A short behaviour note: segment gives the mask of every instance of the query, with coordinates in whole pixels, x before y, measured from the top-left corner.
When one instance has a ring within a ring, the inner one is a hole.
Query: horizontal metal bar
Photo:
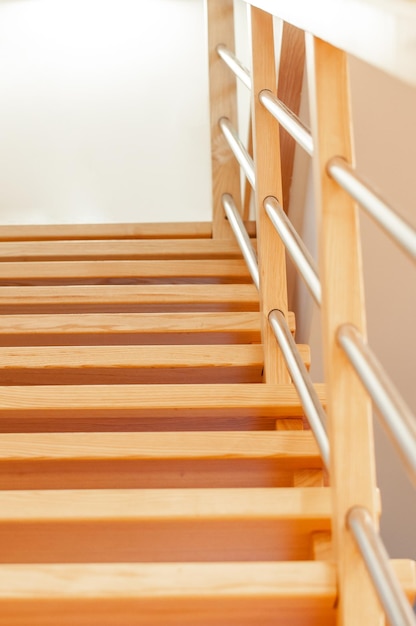
[[[319,307],[321,304],[321,285],[317,270],[314,261],[309,252],[276,198],[269,196],[264,200],[264,207],[272,223],[276,229],[298,271],[304,280],[311,294]]]
[[[259,95],[259,100],[263,105],[272,115],[310,156],[313,156],[314,149],[312,136],[309,130],[293,112],[269,90],[262,90]]]
[[[238,162],[242,168],[249,182],[253,189],[255,188],[255,176],[254,163],[240,139],[236,131],[228,118],[222,117],[219,121],[219,125],[229,146]]]
[[[326,432],[326,414],[317,395],[308,372],[302,360],[283,313],[279,310],[274,310],[269,313],[269,321],[284,358],[290,374],[299,396],[301,403],[317,442],[325,466],[329,471],[329,444]]]
[[[357,201],[360,205],[403,250],[411,257],[413,261],[416,261],[416,230],[390,206],[374,191],[370,187],[364,180],[360,178],[352,167],[342,158],[337,156],[330,159],[327,165],[327,172],[349,195]]]
[[[231,195],[229,194],[223,194],[222,199],[223,207],[242,253],[245,260],[254,284],[259,290],[259,273],[257,259],[243,221]]]
[[[410,478],[416,487],[416,418],[406,404],[375,356],[364,342],[363,338],[357,329],[349,323],[338,328],[337,339],[357,373],[362,383],[370,395],[385,428],[392,439],[405,465]]]
[[[216,49],[218,54],[221,58],[235,75],[250,91],[252,87],[251,75],[249,71],[231,51],[224,45],[220,43]]]
[[[416,618],[391,566],[386,550],[368,511],[362,507],[353,507],[347,515],[347,522],[362,556],[388,620],[390,626],[416,626]]]

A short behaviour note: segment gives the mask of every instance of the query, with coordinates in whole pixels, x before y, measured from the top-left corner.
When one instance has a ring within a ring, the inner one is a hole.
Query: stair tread
[[[62,626],[76,624],[80,626],[167,625],[206,626],[210,624],[238,626],[279,626],[306,623],[312,626],[333,626],[336,621],[336,568],[330,562],[265,563],[187,563],[129,564],[5,565],[0,566],[0,624],[47,626],[58,623]],[[393,560],[392,565],[408,595],[414,584],[414,562]]]
[[[167,239],[188,237],[193,238],[212,238],[212,222],[203,222],[193,221],[191,222],[151,222],[84,224],[54,224],[32,225],[2,225],[0,236],[0,241],[16,241],[74,239],[88,240],[93,239],[145,239],[158,237]],[[245,223],[251,236],[255,233],[255,222],[251,221]]]
[[[198,312],[217,311],[225,312],[259,311],[259,301],[257,289],[253,284],[244,283],[230,284],[213,284],[207,289],[206,285],[167,284],[133,285],[57,285],[41,286],[37,285],[1,286],[2,312],[12,314],[65,313],[85,311],[116,312],[121,310],[149,312],[170,311],[191,311]]]
[[[52,346],[18,347],[0,348],[0,368],[8,369],[54,368],[86,368],[90,367],[105,368],[137,368],[156,367],[161,369],[169,367],[180,367],[185,368],[227,366],[256,366],[261,367],[263,363],[263,350],[261,345],[252,345],[238,344],[236,345],[171,345],[167,347],[162,345],[131,346],[127,345],[119,346]],[[307,356],[307,346],[298,346],[303,357]]]
[[[158,334],[166,332],[177,333],[227,332],[242,331],[250,331],[259,337],[260,329],[260,314],[256,312],[237,312],[219,313],[207,312],[197,316],[193,313],[178,313],[170,312],[149,314],[141,313],[83,314],[37,315],[0,315],[0,335],[36,333],[58,333],[63,334],[80,333],[85,334],[90,333],[105,334],[109,332],[126,333],[137,332]],[[293,323],[293,313],[291,317]]]
[[[295,387],[291,384],[278,385],[268,384],[246,384],[234,385],[230,384],[196,385],[178,384],[180,385],[121,385],[117,386],[105,385],[79,385],[69,386],[49,385],[34,387],[5,387],[1,388],[0,412],[5,411],[18,413],[30,410],[38,411],[57,410],[81,410],[85,408],[100,410],[131,409],[138,411],[147,411],[151,409],[172,410],[202,409],[207,413],[214,411],[238,410],[240,414],[256,414],[276,416],[301,416],[303,412]],[[325,384],[314,384],[320,401],[325,401]]]
[[[13,242],[0,242],[0,259],[15,262],[23,261],[70,260],[80,260],[97,259],[114,260],[128,259],[133,260],[148,259],[161,260],[165,259],[241,258],[241,251],[235,239],[223,240],[207,239],[174,239],[119,240],[115,239],[97,240],[89,240],[87,246],[83,240],[37,241]]]
[[[0,434],[0,462],[15,460],[78,459],[242,459],[264,458],[277,460],[281,459],[283,463],[289,464],[292,459],[310,466],[321,460],[316,443],[310,431],[232,432],[134,433],[88,433]]]
[[[50,262],[46,261],[14,262],[4,261],[0,263],[0,279],[4,281],[11,281],[15,279],[27,280],[44,279],[116,279],[121,277],[142,280],[156,278],[166,280],[177,277],[188,278],[215,278],[230,282],[235,281],[251,281],[247,267],[244,261],[231,259],[213,260],[208,259],[200,261],[192,260],[112,261],[58,261]]]
[[[324,523],[325,529],[329,528],[329,520],[331,512],[330,489],[323,487],[294,488],[271,489],[267,488],[211,489],[141,489],[53,490],[3,491],[2,496],[2,506],[0,512],[0,524],[7,522],[27,522],[66,521],[117,520],[121,521],[136,520],[163,520],[171,522],[188,519],[197,521],[203,519],[280,520],[295,527],[319,520]]]
[[[49,625],[58,623],[64,626],[75,623],[84,626],[136,624],[204,626],[209,624],[256,625],[287,624],[295,626],[300,618],[307,618],[309,624],[316,615],[316,624],[328,625],[336,623],[333,608],[336,592],[335,570],[332,565],[320,563],[282,564],[263,563],[227,564],[137,564],[86,565],[0,566],[0,624],[5,624],[13,616],[13,624]]]
[[[3,225],[0,234],[0,241],[19,241],[42,240],[71,239],[112,239],[116,238],[125,239],[139,239],[158,236],[162,237],[183,237],[187,236],[194,237],[210,238],[212,234],[212,224],[208,222],[175,222],[136,223],[68,224],[17,225]]]

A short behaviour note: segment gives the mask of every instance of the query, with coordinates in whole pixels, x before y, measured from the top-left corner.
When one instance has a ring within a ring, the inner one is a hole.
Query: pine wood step
[[[336,567],[330,562],[262,563],[248,563],[124,564],[22,565],[0,565],[0,625],[5,626],[74,626],[192,626],[298,626],[305,623],[311,626],[336,626]],[[404,589],[411,597],[414,584],[414,562],[393,559],[392,564]]]
[[[133,223],[77,224],[11,225],[1,226],[0,241],[29,241],[71,239],[87,240],[94,239],[142,239],[158,237],[163,238],[189,237],[194,238],[210,238],[212,234],[212,224],[208,222],[159,222],[155,223]]]
[[[87,260],[99,259],[108,260],[146,260],[205,259],[236,259],[241,258],[241,251],[235,239],[224,240],[202,239],[162,239],[126,240],[109,239],[105,240],[89,240],[87,246],[85,240],[35,241],[13,242],[0,242],[0,260],[9,262]],[[252,239],[252,245],[256,246],[256,242]]]
[[[316,488],[162,489],[3,491],[0,513],[0,553],[2,563],[70,562],[159,562],[308,560],[312,554],[312,533],[330,530],[331,502],[330,488]]]
[[[145,239],[162,238],[166,239],[175,238],[212,238],[212,222],[160,222],[150,223],[129,223],[86,224],[28,225],[2,225],[0,233],[0,241],[29,241],[71,239],[87,240],[96,239]],[[252,237],[255,233],[255,223],[249,220],[246,224],[247,231]]]
[[[214,384],[193,385],[181,384],[177,385],[106,385],[14,387],[1,387],[0,392],[0,432],[48,432],[96,430],[100,431],[113,430],[146,430],[150,431],[167,430],[261,430],[274,429],[276,418],[302,417],[303,411],[294,385],[248,384]],[[316,389],[321,401],[325,403],[325,386],[317,383]]]
[[[41,281],[55,282],[62,284],[80,281],[91,282],[98,281],[104,283],[133,281],[138,284],[144,284],[154,281],[161,283],[178,282],[190,280],[196,282],[232,283],[251,282],[251,278],[244,260],[227,259],[217,260],[202,260],[204,261],[186,260],[162,261],[158,260],[148,261],[93,261],[15,262],[0,262],[0,281],[4,284],[9,284],[17,281],[21,284],[29,284]]]
[[[253,284],[220,284],[198,285],[169,284],[169,285],[83,285],[72,286],[68,285],[58,286],[0,286],[0,313],[5,314],[66,313],[87,311],[112,312],[123,311],[148,312],[171,311],[191,311],[195,312],[208,311],[259,311],[258,291]]]
[[[184,381],[188,384],[193,383],[261,383],[263,368],[263,348],[261,344],[239,345],[204,345],[90,346],[62,346],[20,347],[0,348],[0,385],[70,384],[74,385],[91,384],[178,384]],[[298,348],[307,368],[310,363],[310,355],[308,346],[299,344]]]
[[[225,312],[221,313],[205,312],[197,316],[193,313],[185,312],[179,313],[171,312],[148,314],[144,313],[80,314],[38,315],[0,315],[0,329],[1,345],[52,345],[56,343],[62,345],[75,343],[79,345],[95,343],[163,344],[170,343],[182,344],[189,343],[260,343],[260,314],[256,312]],[[294,331],[294,313],[288,318]]]
[[[293,470],[322,468],[322,462],[311,431],[253,432],[221,432],[95,433],[0,434],[0,489],[7,489],[110,488],[237,487],[287,487],[292,485]]]

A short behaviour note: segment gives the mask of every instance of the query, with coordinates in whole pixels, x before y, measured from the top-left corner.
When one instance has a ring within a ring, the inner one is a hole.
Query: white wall
[[[203,2],[198,0],[4,0],[0,4],[0,223],[83,221],[150,221],[164,219],[210,219],[209,144],[207,82]]]

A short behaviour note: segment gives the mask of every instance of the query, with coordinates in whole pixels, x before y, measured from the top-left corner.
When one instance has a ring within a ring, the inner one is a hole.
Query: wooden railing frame
[[[337,339],[337,331],[344,324],[353,324],[365,341],[366,327],[358,213],[355,199],[349,196],[330,175],[328,164],[334,156],[353,167],[354,162],[351,122],[347,51],[333,45],[332,33],[326,41],[312,32],[306,33],[306,60],[309,91],[315,197],[319,218],[319,270],[322,293],[323,346],[328,399],[331,486],[333,498],[333,535],[339,587],[338,624],[382,624],[384,615],[356,542],[346,522],[350,511],[357,507],[365,509],[376,530],[378,525],[378,498],[376,484],[371,402]],[[295,24],[293,7],[282,12],[289,15],[291,24],[284,22],[281,64],[276,73],[275,67],[272,11],[276,16],[277,6],[287,7],[284,2],[245,0],[250,14],[252,57],[252,126],[254,150],[256,212],[262,322],[262,336],[265,354],[265,382],[279,383],[290,380],[277,344],[270,331],[268,316],[274,309],[287,316],[287,299],[285,249],[264,208],[266,197],[275,197],[279,204],[288,203],[294,146],[281,146],[282,130],[260,101],[259,95],[266,90],[276,94],[296,116],[299,109],[304,53],[302,30],[308,31],[304,16]],[[296,87],[286,85],[290,46],[297,51]],[[285,178],[282,183],[282,158],[285,158]]]

